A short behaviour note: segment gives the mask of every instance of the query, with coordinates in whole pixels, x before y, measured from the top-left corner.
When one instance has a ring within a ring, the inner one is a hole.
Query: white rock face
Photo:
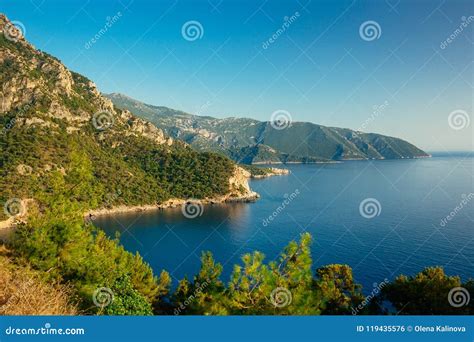
[[[236,165],[233,176],[229,178],[229,184],[230,192],[227,201],[249,201],[257,199],[259,197],[258,193],[252,191],[249,185],[248,181],[251,176],[250,172]]]
[[[0,49],[0,62],[9,62],[16,70],[11,75],[15,75],[1,85],[0,98],[0,114],[8,112],[14,109],[20,109],[14,121],[17,125],[38,126],[53,128],[59,128],[58,124],[52,121],[58,119],[67,122],[66,133],[71,134],[78,134],[82,129],[90,128],[94,115],[98,112],[106,112],[116,126],[112,125],[107,133],[112,135],[116,134],[118,141],[124,134],[142,136],[151,140],[158,144],[173,145],[173,140],[165,135],[162,130],[144,120],[135,117],[129,112],[119,113],[114,107],[113,102],[101,94],[94,83],[79,75],[74,75],[58,60],[36,49],[22,37],[15,43],[20,47],[19,52],[12,49],[4,48]],[[0,15],[0,30],[2,34],[9,21],[4,15]],[[42,113],[35,112],[38,103],[44,103]],[[90,110],[84,110],[90,106]],[[125,134],[122,127],[126,129]],[[119,125],[122,129],[118,129]]]

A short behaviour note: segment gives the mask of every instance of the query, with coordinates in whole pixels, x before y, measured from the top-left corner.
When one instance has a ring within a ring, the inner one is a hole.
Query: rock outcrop
[[[229,180],[230,192],[225,201],[252,201],[258,199],[259,195],[255,192],[251,190],[248,181],[251,177],[251,173],[241,167],[236,166],[233,176]]]
[[[104,120],[112,124],[107,126],[109,135],[116,133],[119,138],[124,133],[119,128],[123,126],[127,127],[125,135],[136,134],[147,138],[158,144],[172,145],[173,140],[165,135],[162,130],[157,128],[152,124],[134,116],[129,112],[116,109],[111,101],[100,93],[93,82],[80,75],[70,71],[57,59],[43,52],[36,49],[19,34],[13,33],[14,38],[9,38],[15,28],[4,15],[0,13],[0,31],[3,39],[7,39],[10,43],[11,49],[0,47],[0,64],[9,69],[1,73],[5,76],[2,80],[0,99],[1,103],[0,114],[16,109],[20,111],[14,124],[32,126],[45,126],[53,129],[59,126],[53,122],[58,119],[68,124],[67,132],[72,133],[88,127],[94,122],[95,116],[100,116],[100,120]]]
[[[68,69],[56,58],[37,49],[23,38],[7,18],[0,14],[0,115],[3,125],[0,131],[0,148],[0,159],[6,161],[0,175],[7,179],[0,186],[0,203],[5,203],[12,198],[21,203],[27,198],[37,199],[39,207],[46,206],[36,195],[44,189],[51,191],[51,177],[60,177],[67,191],[72,192],[84,182],[84,193],[69,197],[105,211],[145,210],[150,208],[175,206],[189,199],[173,197],[197,196],[205,203],[255,200],[259,196],[250,189],[248,182],[250,174],[234,164],[227,158],[211,153],[198,153],[184,143],[175,141],[150,122],[135,116],[130,111],[116,108],[111,100],[101,94],[94,83],[85,77]],[[0,228],[6,228],[18,221],[0,213]],[[124,195],[111,202],[104,196],[118,192]]]
[[[252,178],[259,179],[270,177],[273,176],[277,176],[286,175],[290,174],[290,171],[288,169],[284,169],[271,167],[272,168],[265,168],[265,173],[263,174],[252,175],[251,179]]]

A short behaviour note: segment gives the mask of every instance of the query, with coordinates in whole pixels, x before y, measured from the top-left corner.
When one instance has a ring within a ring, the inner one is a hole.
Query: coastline
[[[97,216],[110,215],[118,213],[137,212],[155,210],[160,210],[182,206],[187,203],[198,203],[198,205],[208,204],[229,203],[241,202],[245,203],[254,202],[261,196],[252,190],[247,182],[250,177],[250,173],[240,167],[236,166],[233,173],[229,179],[229,191],[224,195],[209,198],[199,199],[191,199],[172,198],[160,203],[138,205],[120,205],[109,208],[90,209],[83,213],[83,218],[87,220]],[[22,214],[10,217],[4,221],[0,221],[0,239],[7,238],[9,234],[15,227],[18,222],[26,222],[28,211],[28,205],[35,201],[32,199],[23,199],[20,205]]]
[[[112,215],[120,213],[132,213],[157,210],[161,210],[180,207],[188,203],[197,203],[201,205],[208,205],[226,203],[249,203],[254,202],[260,198],[259,194],[255,192],[252,192],[245,195],[238,196],[226,195],[214,198],[196,199],[183,199],[175,198],[167,200],[165,202],[157,204],[149,204],[133,206],[122,205],[109,208],[104,208],[89,210],[83,215],[85,219],[94,219],[92,217]]]
[[[270,177],[277,176],[288,175],[291,173],[290,170],[270,167],[270,170],[264,174],[259,174],[253,175],[252,174],[251,179],[264,179]]]
[[[362,161],[379,160],[383,161],[384,160],[396,160],[413,159],[417,159],[432,158],[432,154],[428,154],[424,156],[400,157],[402,158],[349,158],[337,160],[317,161],[305,162],[295,161],[283,162],[279,161],[257,162],[252,163],[251,165],[274,165],[297,164],[327,164],[342,163],[346,161]]]
[[[124,205],[115,206],[110,208],[99,208],[86,211],[82,216],[86,219],[96,216],[102,216],[111,215],[119,213],[127,213],[167,209],[181,206],[188,202],[197,202],[203,205],[227,203],[247,203],[254,202],[260,198],[260,195],[249,188],[247,182],[246,187],[247,192],[241,196],[231,192],[231,193],[217,197],[201,199],[183,199],[175,198],[169,199],[162,203],[137,205],[128,206]],[[5,239],[14,228],[18,222],[25,222],[26,216],[26,210],[21,217],[11,217],[6,220],[0,222],[0,240]],[[250,173],[245,172],[242,177],[248,179],[264,179],[270,177],[291,174],[290,170],[270,167],[272,172],[262,175],[258,175],[250,176]],[[251,165],[294,164],[322,164],[341,163],[345,161],[350,161],[350,159],[344,159],[346,160],[332,161],[304,162],[289,162],[255,163]],[[431,154],[424,156],[416,156],[409,158],[399,158],[396,160],[409,159],[417,159],[432,158]],[[28,204],[32,199],[22,200],[25,210]],[[355,160],[366,161],[370,159],[357,159]],[[236,183],[240,183],[243,179],[238,179]],[[394,160],[392,159],[376,159],[379,160]],[[235,182],[234,179],[231,183]]]
[[[260,198],[260,196],[257,192],[250,191],[244,195],[236,196],[232,194],[229,194],[213,198],[197,199],[183,199],[173,198],[161,203],[154,204],[134,205],[130,206],[124,205],[115,206],[110,208],[103,208],[88,210],[83,215],[84,219],[93,219],[93,217],[112,215],[120,213],[132,213],[156,210],[161,210],[180,207],[187,203],[198,203],[201,205],[208,205],[226,203],[249,203],[254,202]],[[0,241],[8,239],[8,237],[15,228],[16,224],[20,222],[25,222],[26,216],[26,212],[20,217],[11,217],[6,220],[0,222]]]
[[[342,161],[333,160],[330,160],[326,161],[318,161],[306,162],[294,161],[284,162],[280,161],[276,162],[274,161],[260,162],[254,162],[250,165],[276,165],[295,164],[326,164],[337,163],[341,163]]]

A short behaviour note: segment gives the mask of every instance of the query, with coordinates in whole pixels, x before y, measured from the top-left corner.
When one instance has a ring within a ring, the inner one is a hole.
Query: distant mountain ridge
[[[328,127],[307,122],[294,122],[287,128],[280,130],[274,128],[270,123],[247,118],[228,118],[220,119],[207,116],[194,115],[162,106],[149,105],[122,94],[113,93],[104,95],[118,107],[130,111],[140,117],[153,123],[173,138],[184,141],[200,151],[215,151],[223,153],[239,163],[249,164],[270,163],[287,163],[298,162],[305,163],[357,159],[361,160],[376,159],[398,159],[428,157],[428,154],[410,143],[398,138],[372,133],[365,133],[344,128]]]

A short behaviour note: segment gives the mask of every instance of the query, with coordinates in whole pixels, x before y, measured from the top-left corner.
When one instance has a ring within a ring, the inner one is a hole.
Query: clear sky
[[[47,0],[1,0],[0,11],[24,26],[26,38],[37,47],[59,58],[70,68],[92,79],[102,92],[119,92],[148,103],[218,117],[237,116],[268,120],[275,110],[287,110],[294,121],[308,121],[329,126],[345,127],[401,137],[429,151],[459,150],[473,150],[474,18],[474,1],[404,0],[356,1],[262,0],[187,0],[156,1],[134,0],[107,1]],[[183,34],[183,24],[197,20],[199,37]],[[362,24],[370,20],[368,31],[360,30]],[[450,126],[448,117],[454,110],[453,119]],[[370,36],[371,24],[376,36]],[[449,36],[454,37],[450,42],[445,42]]]

